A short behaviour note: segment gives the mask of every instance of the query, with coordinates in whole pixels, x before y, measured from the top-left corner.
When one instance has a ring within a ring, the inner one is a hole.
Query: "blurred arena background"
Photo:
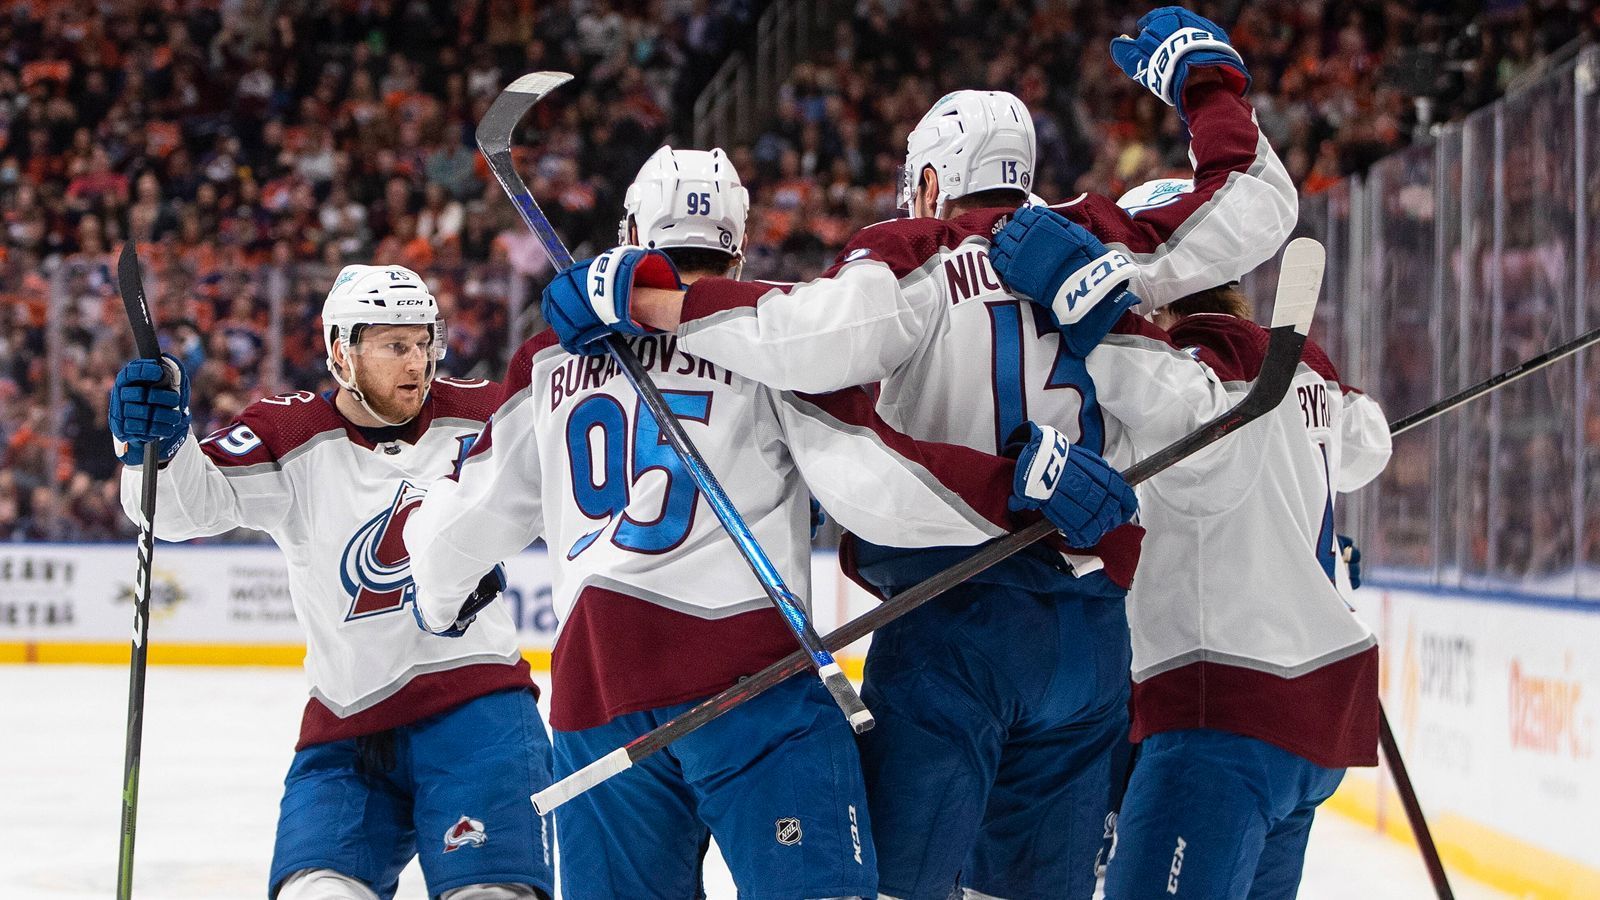
[[[1144,10],[1095,0],[181,0],[123,2],[12,0],[0,13],[0,662],[125,663],[134,527],[122,516],[105,405],[113,374],[133,353],[112,270],[123,241],[138,241],[164,346],[191,372],[196,432],[210,433],[258,395],[331,387],[315,317],[334,274],[345,262],[396,261],[426,276],[449,318],[448,374],[499,379],[514,347],[540,327],[536,301],[549,266],[478,158],[471,132],[490,101],[511,78],[539,68],[572,71],[578,78],[539,106],[519,136],[518,162],[545,210],[579,256],[614,243],[623,189],[656,146],[726,147],[753,195],[747,276],[790,280],[816,274],[855,228],[895,215],[893,177],[909,127],[941,93],[970,86],[1013,90],[1033,109],[1041,151],[1036,192],[1054,201],[1090,189],[1114,195],[1152,177],[1187,174],[1186,137],[1175,115],[1115,69],[1104,47]],[[1324,241],[1331,261],[1316,333],[1350,382],[1367,387],[1395,418],[1600,324],[1600,5],[1580,0],[1269,2],[1197,3],[1228,30],[1252,69],[1259,121],[1301,190],[1300,232]],[[1384,697],[1451,868],[1515,896],[1600,897],[1600,390],[1600,350],[1592,349],[1398,439],[1393,464],[1342,513],[1363,550],[1368,579],[1356,604],[1385,642]],[[153,662],[294,664],[300,661],[276,552],[242,531],[194,548],[158,550]],[[1403,841],[1407,828],[1380,772],[1354,772],[1329,809]],[[549,660],[548,584],[535,553],[512,591],[534,660]],[[827,574],[819,625],[865,603]],[[1275,275],[1261,271],[1245,287],[1265,300]],[[6,698],[19,727],[49,729]]]

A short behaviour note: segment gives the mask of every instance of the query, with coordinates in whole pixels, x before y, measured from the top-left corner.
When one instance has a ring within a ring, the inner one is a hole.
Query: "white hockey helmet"
[[[1031,115],[1021,100],[1009,92],[966,90],[949,93],[934,104],[908,135],[906,163],[900,181],[900,206],[909,211],[914,209],[912,202],[926,168],[934,168],[940,185],[935,215],[942,215],[945,201],[988,190],[1013,189],[1026,195],[1031,191],[1036,157],[1036,135]]]
[[[420,277],[414,271],[398,265],[378,266],[355,264],[342,268],[325,300],[321,315],[328,369],[337,383],[353,394],[374,417],[391,425],[404,424],[389,422],[372,410],[356,384],[352,346],[359,338],[359,328],[369,325],[424,325],[430,328],[433,341],[426,379],[431,383],[438,361],[444,358],[447,346],[444,323],[436,300]],[[347,359],[351,360],[351,371],[342,374],[334,359],[335,343],[344,343]]]
[[[649,157],[626,192],[624,203],[625,214],[619,225],[619,242],[657,249],[690,248],[717,250],[741,259],[750,196],[723,150],[716,148],[709,151],[675,149],[665,145]],[[630,223],[637,233],[630,236]]]
[[[1176,201],[1183,195],[1193,190],[1193,179],[1175,178],[1163,178],[1146,182],[1124,193],[1117,201],[1117,205],[1132,215],[1164,206]]]

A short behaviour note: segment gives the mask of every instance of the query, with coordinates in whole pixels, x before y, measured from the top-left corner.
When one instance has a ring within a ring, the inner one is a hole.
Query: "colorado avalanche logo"
[[[486,841],[486,835],[484,823],[464,815],[456,824],[446,831],[444,838],[444,845],[443,852],[449,853],[466,846],[483,846]]]
[[[426,492],[408,481],[401,484],[390,507],[361,526],[347,545],[341,558],[340,575],[345,590],[353,599],[346,621],[396,611],[413,600],[414,590],[409,569],[409,555],[403,541],[404,522],[421,502]]]

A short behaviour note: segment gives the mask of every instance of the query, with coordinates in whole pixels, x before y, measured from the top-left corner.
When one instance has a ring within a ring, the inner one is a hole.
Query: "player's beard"
[[[402,376],[390,387],[386,389],[368,385],[358,372],[356,383],[367,403],[375,413],[385,421],[399,423],[408,422],[420,413],[431,380],[425,377],[412,382]],[[401,390],[399,385],[414,384],[416,389],[409,391]]]

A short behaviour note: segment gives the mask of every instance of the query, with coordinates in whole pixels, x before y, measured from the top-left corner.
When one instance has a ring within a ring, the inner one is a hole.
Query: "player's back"
[[[870,226],[858,234],[834,271],[871,260],[886,264],[898,278],[909,305],[928,310],[934,324],[924,328],[917,348],[880,383],[879,409],[889,423],[921,439],[958,443],[988,453],[1000,453],[1013,430],[1030,419],[1051,424],[1076,442],[1101,451],[1105,428],[1083,360],[1063,352],[1060,335],[1046,312],[1006,291],[989,262],[987,252],[996,223],[1003,225],[1007,210],[975,211],[952,220],[898,219]]]
[[[830,275],[853,265],[885,265],[895,275],[906,304],[927,317],[916,346],[881,380],[877,410],[891,425],[918,439],[951,442],[989,453],[1000,453],[1017,427],[1030,420],[1048,424],[1122,468],[1162,446],[1226,407],[1225,391],[1194,360],[1168,344],[1165,334],[1129,312],[1098,347],[1086,355],[1071,352],[1048,311],[1006,290],[990,265],[987,252],[992,234],[1006,223],[1010,209],[974,210],[951,220],[907,219],[880,223],[860,231]],[[1108,537],[1094,556],[1080,555],[1071,560],[1080,575],[1104,565],[1124,587],[1137,560],[1137,531],[1129,527]],[[867,548],[860,558],[870,569],[907,554]],[[919,570],[946,564],[959,554],[945,554],[910,567]],[[1003,570],[984,577],[1013,580]],[[902,580],[916,574],[898,572],[886,577]]]
[[[1375,745],[1376,642],[1369,628],[1349,612],[1334,583],[1336,540],[1332,520],[1347,429],[1346,390],[1321,348],[1309,341],[1285,399],[1272,411],[1222,442],[1140,486],[1141,520],[1149,529],[1137,578],[1128,598],[1133,638],[1136,736],[1206,722],[1260,736],[1328,766],[1363,764]],[[1267,343],[1267,330],[1246,320],[1218,313],[1187,316],[1171,334],[1214,368],[1236,398],[1242,397],[1258,374]]]
[[[546,331],[526,342],[511,364],[505,395],[483,452],[501,452],[511,432],[532,433],[544,538],[554,570],[554,602],[560,626],[553,662],[553,727],[569,730],[598,725],[613,715],[710,693],[793,648],[793,639],[734,545],[710,512],[627,379],[610,357],[570,355]],[[632,341],[636,354],[712,470],[716,472],[781,576],[800,597],[809,597],[809,508],[781,442],[781,434],[765,394],[757,385],[676,349],[676,338],[659,336]]]

